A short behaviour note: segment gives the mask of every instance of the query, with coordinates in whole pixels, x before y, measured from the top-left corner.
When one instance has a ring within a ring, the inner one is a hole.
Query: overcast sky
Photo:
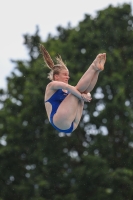
[[[18,59],[24,60],[22,59],[28,59],[27,52],[23,44],[23,34],[29,33],[30,34],[34,34],[36,25],[38,25],[40,30],[40,34],[41,38],[45,40],[49,32],[50,33],[56,36],[56,27],[60,25],[66,28],[69,21],[74,28],[78,23],[78,22],[83,20],[85,14],[89,14],[93,16],[97,13],[95,12],[106,8],[110,5],[116,6],[121,5],[124,3],[130,3],[133,8],[133,0],[91,0],[93,1],[85,0],[26,0],[0,0],[0,88],[6,88],[7,83],[5,78],[10,75],[14,68],[14,66],[9,59],[17,60]]]

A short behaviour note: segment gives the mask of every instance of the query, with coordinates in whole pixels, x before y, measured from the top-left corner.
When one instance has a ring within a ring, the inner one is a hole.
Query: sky
[[[36,29],[37,24],[40,30],[40,35],[43,41],[45,41],[49,33],[56,36],[56,27],[61,26],[65,28],[70,21],[72,27],[77,26],[79,22],[83,20],[85,14],[90,14],[91,16],[95,16],[97,11],[102,10],[106,8],[110,5],[116,6],[121,5],[124,3],[130,3],[133,9],[133,0],[94,0],[92,1],[86,0],[30,0],[0,0],[0,60],[0,88],[6,89],[7,85],[6,77],[10,76],[15,67],[11,60],[26,60],[29,58],[25,47],[23,44],[24,41],[23,36],[25,34],[34,34]]]

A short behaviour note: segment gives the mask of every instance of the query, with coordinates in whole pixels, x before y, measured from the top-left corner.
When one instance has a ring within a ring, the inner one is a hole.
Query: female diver
[[[61,56],[56,57],[57,64],[54,64],[54,63],[46,49],[45,49],[43,45],[40,45],[40,49],[46,64],[51,70],[48,76],[48,77],[51,81],[46,87],[44,101],[45,99],[45,106],[48,118],[53,127],[60,132],[69,133],[73,132],[77,127],[80,121],[82,114],[84,103],[85,102],[89,102],[91,101],[91,97],[90,93],[93,89],[97,82],[99,73],[104,69],[104,65],[106,60],[106,53],[102,53],[97,55],[97,56],[85,73],[83,75],[75,87],[68,84],[69,76],[69,71],[64,63],[61,58]]]

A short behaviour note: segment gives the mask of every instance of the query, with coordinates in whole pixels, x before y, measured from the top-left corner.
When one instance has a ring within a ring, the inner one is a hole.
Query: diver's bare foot
[[[93,61],[92,66],[96,71],[100,71],[104,70],[104,66],[106,59],[106,53],[101,53],[103,54],[98,54],[95,60]]]

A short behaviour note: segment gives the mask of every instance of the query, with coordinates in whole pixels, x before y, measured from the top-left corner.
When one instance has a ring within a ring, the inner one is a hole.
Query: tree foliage
[[[14,61],[16,66],[10,77],[7,78],[8,87],[6,91],[0,89],[0,102],[1,106],[0,115],[0,200],[8,200],[12,199],[27,200],[82,200],[86,199],[93,200],[118,200],[133,199],[133,172],[132,168],[133,162],[133,81],[133,50],[132,46],[133,40],[133,18],[130,4],[125,4],[115,7],[111,6],[98,12],[96,18],[86,14],[83,21],[79,22],[78,27],[71,27],[69,24],[66,29],[61,26],[57,27],[58,34],[55,36],[48,35],[48,39],[44,42],[39,35],[39,28],[37,27],[34,35],[25,34],[24,37],[29,57],[29,61]],[[39,51],[39,43],[44,43],[53,58],[58,54],[61,54],[67,65],[70,70],[70,84],[75,85],[99,52],[107,52],[107,61],[105,65],[105,70],[101,73],[97,84],[92,93],[93,101],[89,104],[85,104],[82,118],[79,127],[69,136],[57,132],[49,123],[45,111],[43,98],[46,86],[49,82],[47,78],[48,68],[45,67],[42,57]]]

